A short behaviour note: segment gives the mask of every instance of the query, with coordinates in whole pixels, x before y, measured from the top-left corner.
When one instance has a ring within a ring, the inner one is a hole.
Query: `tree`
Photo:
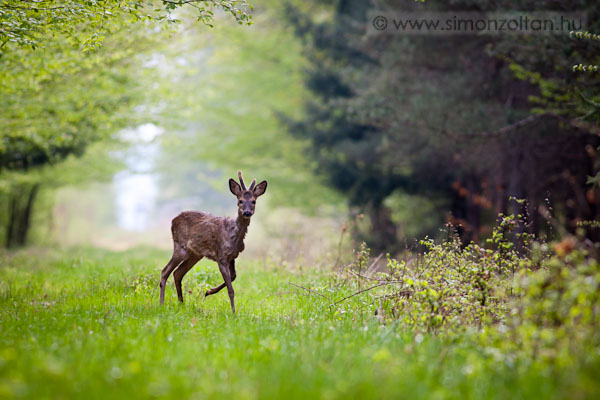
[[[523,203],[510,204],[509,196],[528,200],[531,221],[527,228],[539,233],[546,228],[541,211],[550,203],[572,230],[577,220],[598,216],[599,200],[585,193],[585,179],[593,167],[585,147],[599,143],[597,137],[576,124],[573,117],[532,110],[531,99],[543,91],[518,75],[513,58],[528,59],[532,70],[543,76],[551,71],[561,79],[570,79],[571,68],[562,69],[565,60],[541,64],[577,48],[568,38],[466,35],[462,36],[364,36],[365,11],[375,3],[341,0],[336,2],[333,19],[317,23],[290,6],[288,14],[299,35],[305,39],[307,55],[311,62],[305,81],[315,97],[306,102],[304,119],[289,121],[291,133],[311,140],[310,152],[332,184],[347,195],[351,205],[368,213],[371,221],[367,237],[376,248],[391,250],[399,248],[398,226],[404,224],[418,225],[420,221],[396,219],[407,199],[430,204],[437,223],[426,226],[418,235],[434,234],[444,220],[458,226],[465,241],[476,240],[486,233],[499,212],[526,212]],[[413,10],[446,11],[479,11],[512,9],[515,3],[470,0],[451,3],[434,1],[412,5]],[[592,1],[580,1],[562,10],[586,10],[593,22],[599,7]],[[558,52],[539,44],[544,41],[561,42],[563,47]],[[399,2],[388,1],[376,4],[383,9],[399,9]],[[539,5],[543,9],[553,9],[551,3]]]
[[[80,156],[92,142],[109,139],[113,133],[135,121],[134,107],[142,102],[147,96],[140,84],[140,54],[150,51],[160,33],[150,29],[161,21],[174,21],[171,11],[184,6],[196,8],[199,21],[210,24],[212,20],[212,8],[221,8],[233,15],[240,23],[251,23],[246,2],[225,0],[205,1],[186,0],[178,1],[161,1],[162,8],[152,9],[153,1],[95,1],[23,1],[3,0],[0,4],[0,141],[0,197],[7,206],[0,218],[0,223],[5,227],[4,242],[9,247],[25,244],[30,225],[32,211],[42,183],[32,172],[42,167],[55,164],[70,156]],[[131,18],[141,23],[131,25]]]
[[[141,50],[136,41],[141,37],[122,31],[119,35],[107,40],[103,48],[92,52],[84,53],[63,40],[45,44],[34,51],[25,48],[15,49],[0,59],[0,107],[3,111],[0,115],[0,173],[3,183],[1,190],[2,204],[7,204],[8,208],[3,219],[5,230],[5,244],[10,247],[25,243],[34,205],[42,183],[34,172],[41,167],[55,164],[70,156],[80,156],[88,145],[96,141],[109,138],[114,131],[127,125],[133,118],[133,107],[145,98],[138,85],[139,79],[135,74],[137,55]]]
[[[252,6],[245,0],[159,0],[155,1],[141,0],[64,0],[59,2],[54,0],[0,0],[0,54],[5,51],[6,44],[36,48],[47,38],[58,34],[65,36],[88,49],[98,47],[114,27],[114,20],[123,23],[127,18],[128,22],[148,19],[158,21],[177,21],[172,12],[181,7],[194,8],[198,20],[208,25],[213,23],[214,9],[221,9],[230,14],[241,24],[251,24],[251,17],[248,12]]]

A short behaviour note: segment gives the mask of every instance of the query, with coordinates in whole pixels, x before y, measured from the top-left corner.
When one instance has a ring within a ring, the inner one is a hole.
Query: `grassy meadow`
[[[203,261],[184,278],[185,305],[178,304],[171,278],[168,283],[165,306],[158,305],[158,275],[169,253],[141,248],[121,253],[92,249],[80,249],[67,252],[33,249],[1,254],[0,285],[0,398],[60,399],[69,398],[105,399],[166,398],[326,398],[507,398],[585,398],[598,393],[597,369],[583,371],[572,366],[556,370],[521,361],[499,363],[481,349],[476,338],[465,334],[452,337],[416,334],[392,323],[383,326],[360,294],[333,306],[330,301],[341,299],[355,291],[339,282],[330,271],[281,269],[277,264],[251,262],[242,256],[238,264],[238,278],[235,283],[238,315],[232,316],[226,291],[204,299],[202,292],[221,282],[216,265]]]

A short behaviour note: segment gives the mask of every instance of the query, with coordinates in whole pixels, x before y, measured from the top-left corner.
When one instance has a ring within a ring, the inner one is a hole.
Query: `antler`
[[[241,171],[239,169],[238,171],[238,175],[239,181],[243,190],[253,190],[256,183],[256,179],[253,179],[249,188],[247,189],[243,180]]]
[[[238,170],[238,176],[241,186],[243,190],[246,190],[246,187],[242,177],[242,174],[240,170]]]

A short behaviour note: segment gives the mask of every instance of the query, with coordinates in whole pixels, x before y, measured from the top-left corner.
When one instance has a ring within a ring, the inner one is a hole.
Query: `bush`
[[[600,265],[593,255],[595,249],[570,239],[574,244],[574,249],[564,256],[557,254],[544,261],[542,268],[535,271],[523,269],[515,276],[514,285],[515,296],[510,304],[506,324],[498,327],[490,334],[487,343],[509,353],[522,354],[534,360],[557,363],[565,365],[571,364],[576,358],[597,359],[600,354],[597,349],[600,344]],[[554,247],[559,253],[560,244]]]
[[[376,280],[386,287],[385,293],[376,297],[381,304],[378,310],[389,318],[399,321],[404,327],[419,331],[435,332],[448,331],[461,331],[471,328],[479,329],[488,325],[503,322],[508,298],[512,293],[512,277],[515,271],[523,268],[531,269],[534,264],[531,258],[521,255],[516,251],[514,243],[508,239],[520,222],[511,216],[507,217],[501,216],[499,223],[488,243],[489,249],[473,243],[463,247],[457,234],[450,235],[450,239],[442,243],[436,243],[431,239],[425,239],[419,243],[426,249],[424,253],[408,261],[399,261],[388,256],[386,272],[378,274],[376,278],[355,273],[356,269],[360,269],[361,260],[368,259],[369,249],[363,245],[355,263],[349,267],[351,272],[347,276],[356,281],[352,285],[359,286],[361,280]],[[525,235],[519,234],[518,239],[524,239]]]
[[[440,333],[448,335],[467,333],[478,335],[484,350],[498,357],[523,357],[535,361],[568,364],[584,356],[591,360],[598,359],[597,349],[600,344],[600,266],[597,259],[598,245],[570,237],[553,246],[535,240],[526,233],[519,233],[523,224],[522,217],[500,216],[498,225],[484,247],[474,243],[463,247],[455,234],[441,244],[427,238],[419,243],[426,249],[423,253],[402,262],[388,256],[386,271],[375,274],[363,270],[369,258],[369,250],[364,244],[357,255],[357,260],[344,271],[342,278],[349,288],[363,290],[381,323],[395,323],[406,331]],[[369,281],[374,284],[368,290],[360,289]]]

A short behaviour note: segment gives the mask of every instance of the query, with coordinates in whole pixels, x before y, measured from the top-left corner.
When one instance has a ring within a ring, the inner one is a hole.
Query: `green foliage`
[[[598,357],[598,354],[590,353],[590,349],[597,349],[600,343],[600,265],[595,257],[591,256],[590,250],[579,244],[577,248],[562,256],[557,255],[545,261],[542,268],[533,272],[527,269],[521,269],[515,278],[515,298],[511,301],[506,324],[490,335],[491,341],[507,354],[525,355],[536,361],[572,365],[579,357],[588,362]]]
[[[198,21],[211,26],[214,19],[214,9],[220,9],[232,15],[239,24],[252,24],[249,12],[253,7],[245,0],[158,0],[154,1],[138,0],[134,1],[124,0],[93,0],[89,1],[75,0],[60,1],[50,0],[24,1],[14,0],[1,0],[0,5],[0,56],[10,48],[7,44],[30,47],[34,49],[45,44],[46,39],[50,36],[64,36],[76,45],[88,50],[101,46],[106,36],[110,35],[116,24],[125,24],[148,19],[159,21],[177,21],[171,13],[182,6],[195,9]]]
[[[394,323],[409,331],[437,333],[452,337],[469,332],[475,336],[486,353],[492,355],[496,361],[503,363],[517,360],[538,366],[567,367],[597,363],[600,356],[596,350],[600,344],[600,267],[597,256],[600,246],[570,238],[554,245],[554,252],[550,251],[548,245],[534,241],[527,235],[515,234],[519,219],[502,215],[492,237],[487,243],[491,248],[483,248],[473,243],[463,248],[454,236],[439,245],[431,240],[421,241],[426,251],[420,256],[405,262],[388,257],[386,272],[373,275],[360,273],[368,260],[368,248],[362,246],[356,262],[342,275],[343,282],[365,297],[365,303],[376,309],[383,323]],[[379,281],[365,292],[360,286]],[[516,252],[516,243],[522,251]]]
[[[83,52],[63,36],[46,38],[41,46],[35,51],[24,48],[16,48],[0,56],[0,106],[3,111],[0,117],[0,178],[3,183],[0,188],[0,195],[6,204],[23,204],[16,207],[7,207],[0,210],[0,222],[6,235],[4,242],[9,246],[25,244],[35,200],[30,205],[29,194],[36,193],[40,183],[57,184],[61,179],[40,179],[45,173],[34,170],[53,165],[71,156],[81,156],[90,144],[102,140],[109,140],[117,130],[135,122],[137,116],[133,109],[150,94],[140,85],[143,78],[152,70],[139,68],[140,59],[139,54],[151,48],[157,33],[151,34],[150,27],[141,27],[136,32],[120,26],[114,29],[111,37],[105,40],[103,48],[90,52]],[[25,233],[16,237],[11,226],[13,222],[20,226],[17,230]]]
[[[578,39],[590,41],[595,41],[600,42],[600,35],[594,34],[589,33],[591,32],[581,32],[570,32],[570,36]],[[574,71],[595,73],[600,71],[600,65],[595,65],[577,64],[572,67]],[[594,104],[597,109],[599,104]]]
[[[388,256],[386,273],[380,273],[375,277],[352,273],[357,268],[353,264],[347,277],[352,277],[351,286],[356,287],[365,282],[372,281],[381,282],[382,288],[371,301],[380,306],[380,313],[393,320],[397,320],[407,329],[426,332],[460,332],[470,329],[480,329],[504,320],[506,301],[510,292],[513,272],[521,268],[531,268],[532,260],[518,255],[502,232],[514,221],[506,217],[495,231],[492,248],[485,249],[473,243],[463,248],[456,234],[443,243],[437,244],[431,239],[426,239],[419,242],[425,249],[423,256],[407,261],[399,261]],[[360,253],[362,257],[368,257],[368,249],[363,248]]]
[[[102,50],[92,53],[83,53],[64,41],[52,41],[34,53],[24,49],[18,49],[0,58],[0,106],[4,110],[0,119],[2,140],[0,144],[0,169],[22,170],[59,161],[71,154],[81,155],[89,143],[106,138],[116,130],[130,122],[133,107],[144,98],[133,73],[137,61],[136,56],[141,50],[137,44],[143,33],[133,34],[125,30],[108,42]]]
[[[534,112],[551,114],[573,119],[571,123],[580,128],[594,132],[600,119],[599,107],[600,95],[597,88],[599,80],[598,74],[600,58],[598,35],[587,32],[571,31],[568,39],[562,35],[525,42],[525,46],[532,49],[537,49],[541,45],[545,46],[548,50],[539,53],[535,58],[520,52],[515,52],[513,47],[507,42],[506,46],[499,47],[511,63],[511,69],[517,78],[526,80],[539,88],[539,93],[530,97]],[[596,7],[589,7],[588,11],[591,15],[589,23],[592,29],[598,29],[597,11]]]
[[[172,13],[182,7],[195,9],[198,20],[210,25],[213,19],[213,9],[221,9],[234,16],[238,23],[251,24],[249,11],[251,7],[245,0],[126,1],[120,0],[65,1],[61,2],[41,0],[28,2],[5,0],[0,2],[0,107],[3,111],[0,117],[0,178],[3,182],[0,188],[0,196],[9,206],[0,210],[0,225],[6,233],[4,242],[9,246],[25,244],[40,181],[31,184],[32,178],[41,176],[37,173],[22,179],[21,174],[30,175],[33,169],[55,164],[71,156],[81,156],[90,144],[103,140],[112,140],[119,129],[136,124],[139,118],[144,118],[136,107],[143,103],[150,103],[154,93],[148,82],[156,81],[147,77],[159,71],[149,67],[143,55],[155,49],[159,35],[165,36],[169,28],[159,21],[176,21]],[[55,185],[61,179],[50,179]],[[30,183],[22,184],[23,179]]]
[[[139,76],[140,72],[138,55],[153,48],[157,34],[151,31],[156,25],[142,23],[132,26],[123,14],[145,19],[144,4],[149,2],[109,1],[95,1],[75,1],[63,2],[57,5],[53,1],[29,3],[4,1],[0,4],[1,20],[25,30],[22,34],[13,33],[10,28],[2,30],[3,34],[10,35],[5,41],[15,41],[19,44],[36,44],[39,48],[34,52],[22,47],[15,47],[4,53],[0,59],[0,106],[4,111],[0,120],[3,139],[0,143],[0,169],[24,169],[58,161],[71,154],[80,155],[90,143],[105,138],[123,126],[132,122],[132,108],[143,100]],[[250,17],[245,11],[246,2],[228,1],[161,1],[168,12],[182,5],[196,6],[200,11],[201,20],[212,19],[212,7],[222,8],[235,15],[238,20],[248,22]],[[79,45],[83,40],[87,50],[96,47],[100,28],[105,29],[109,39],[101,38],[105,46],[101,51],[82,52]],[[97,39],[85,36],[91,30]]]

